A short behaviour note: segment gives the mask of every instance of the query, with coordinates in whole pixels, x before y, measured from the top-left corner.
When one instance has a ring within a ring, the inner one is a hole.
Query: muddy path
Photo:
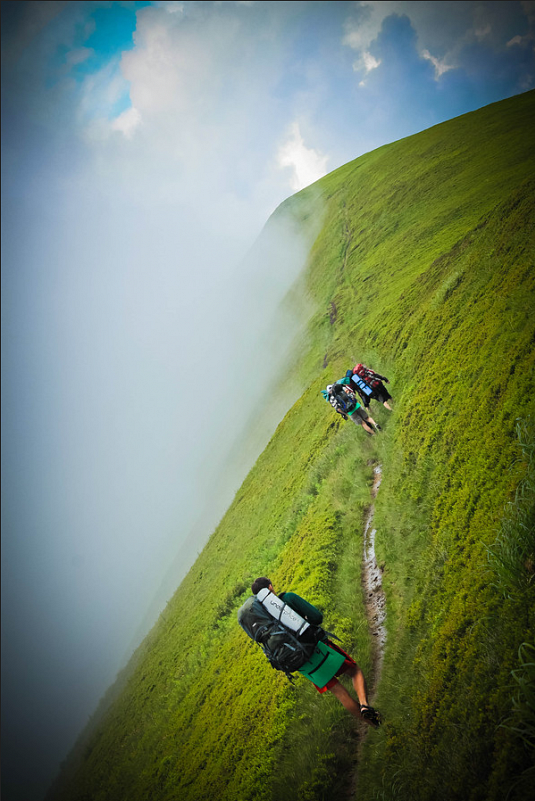
[[[366,516],[364,527],[364,538],[361,580],[367,620],[371,637],[371,671],[366,677],[369,703],[372,704],[379,684],[383,662],[386,639],[386,601],[382,586],[382,571],[377,562],[375,551],[375,541],[376,529],[372,527],[375,508],[374,503],[382,478],[382,465],[374,465],[374,478],[371,490],[371,503]],[[352,776],[348,801],[355,801],[358,797],[358,766],[362,757],[362,750],[363,744],[370,731],[367,724],[359,723],[356,766]]]
[[[372,527],[374,512],[374,502],[382,479],[382,466],[377,464],[374,468],[374,480],[371,492],[372,504],[367,515],[364,532],[364,546],[362,580],[366,612],[372,641],[371,649],[372,653],[372,669],[371,674],[368,678],[368,690],[370,702],[372,702],[380,680],[386,641],[386,601],[382,586],[382,571],[377,563],[375,551],[375,541],[376,529]]]

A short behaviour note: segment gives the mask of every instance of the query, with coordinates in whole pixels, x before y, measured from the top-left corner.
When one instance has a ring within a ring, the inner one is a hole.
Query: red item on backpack
[[[353,373],[358,375],[361,378],[370,386],[373,388],[377,387],[381,383],[380,379],[376,378],[377,374],[369,368],[366,368],[363,364],[359,363],[353,369]]]

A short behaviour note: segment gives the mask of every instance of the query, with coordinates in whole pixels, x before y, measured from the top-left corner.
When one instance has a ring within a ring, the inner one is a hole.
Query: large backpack
[[[298,626],[298,630],[293,631],[281,622],[283,618],[282,612],[277,620],[256,596],[250,596],[238,611],[238,622],[248,636],[261,646],[272,667],[285,673],[292,682],[291,673],[298,670],[310,659],[318,642],[326,638],[327,634],[321,627],[308,623],[292,609],[293,618],[300,620],[303,625]],[[289,607],[282,602],[282,606]]]
[[[354,375],[352,380],[356,381],[356,376],[360,377],[367,384],[372,388],[372,392],[381,382],[381,377],[372,370],[359,363],[354,367],[352,371]]]
[[[347,370],[346,375],[357,388],[361,397],[365,396],[368,398],[373,394],[373,388],[367,384],[365,380],[358,375],[353,373],[352,370]]]
[[[329,400],[336,410],[341,412],[346,415],[351,413],[355,408],[357,404],[355,393],[351,388],[338,384],[334,384],[330,393]]]

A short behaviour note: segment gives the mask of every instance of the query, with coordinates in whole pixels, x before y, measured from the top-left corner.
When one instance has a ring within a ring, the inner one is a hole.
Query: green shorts
[[[368,414],[362,406],[358,406],[354,411],[349,414],[349,418],[357,425],[362,425],[368,418]]]
[[[314,683],[320,691],[337,675],[340,669],[346,661],[347,654],[334,649],[330,643],[319,642],[316,646],[315,650],[312,656],[301,668],[298,672]]]

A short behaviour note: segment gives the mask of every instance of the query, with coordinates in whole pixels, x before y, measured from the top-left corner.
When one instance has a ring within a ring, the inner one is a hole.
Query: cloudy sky
[[[5,801],[38,801],[102,694],[176,586],[242,474],[227,468],[233,446],[280,366],[286,332],[275,349],[266,339],[276,310],[302,263],[301,243],[280,238],[269,259],[246,258],[269,215],[282,200],[337,167],[377,147],[489,103],[535,87],[535,2],[72,2],[19,2],[2,2],[2,600],[3,786]],[[193,526],[199,539],[188,552],[180,549]],[[256,366],[255,381],[238,401],[237,392]]]

